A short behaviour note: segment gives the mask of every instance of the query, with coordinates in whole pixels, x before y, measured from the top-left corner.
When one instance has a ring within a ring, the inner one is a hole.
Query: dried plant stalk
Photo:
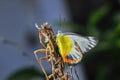
[[[59,56],[61,55],[57,55],[60,53],[57,53],[56,48],[57,47],[56,44],[56,38],[54,33],[50,25],[49,26],[47,22],[45,23],[43,23],[39,28],[36,24],[36,28],[37,27],[39,31],[39,35],[40,43],[43,45],[44,49],[39,49],[34,51],[34,54],[38,62],[41,67],[42,71],[44,72],[46,79],[47,80],[51,79],[52,77],[53,79],[54,80],[68,80],[70,78],[67,72],[66,73],[63,71],[64,67],[64,63],[61,57]],[[42,60],[47,60],[51,66],[52,67],[52,71],[51,69],[52,73],[49,75],[47,75],[46,71],[42,63]],[[39,52],[45,52],[46,54],[46,56],[44,57],[39,57],[37,53]],[[45,40],[43,42],[42,39],[44,36]]]

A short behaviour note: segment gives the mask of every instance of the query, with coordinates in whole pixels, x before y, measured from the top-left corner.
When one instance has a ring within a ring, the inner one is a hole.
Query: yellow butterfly
[[[73,64],[80,62],[82,58],[84,53],[88,52],[90,50],[95,47],[98,42],[97,38],[93,37],[83,37],[74,33],[63,33],[60,31],[58,31],[58,33],[56,37],[56,40],[60,55],[62,56],[63,61],[68,63]]]

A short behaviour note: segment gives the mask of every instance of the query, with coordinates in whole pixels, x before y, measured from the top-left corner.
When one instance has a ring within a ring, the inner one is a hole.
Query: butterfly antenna
[[[59,14],[59,21],[60,31],[61,29],[61,22],[62,24],[61,18],[61,14]]]
[[[39,30],[40,28],[37,23],[35,23],[35,27]]]

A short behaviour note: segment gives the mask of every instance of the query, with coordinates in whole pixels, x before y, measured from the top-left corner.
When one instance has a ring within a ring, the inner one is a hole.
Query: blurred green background
[[[85,78],[87,80],[120,80],[120,28],[120,0],[60,0],[56,1],[54,0],[48,1],[50,0],[24,0],[26,1],[21,0],[17,0],[16,2],[13,0],[11,2],[7,0],[1,0],[0,2],[2,2],[1,5],[0,11],[1,15],[7,12],[9,13],[3,16],[7,16],[7,21],[2,18],[1,18],[0,22],[1,28],[0,26],[1,31],[0,36],[7,37],[11,40],[15,41],[21,44],[21,40],[19,42],[15,36],[19,37],[19,35],[17,34],[11,36],[13,37],[6,36],[7,34],[5,30],[7,30],[7,27],[6,28],[2,27],[3,25],[7,26],[11,25],[9,29],[8,27],[8,31],[13,28],[12,26],[18,27],[13,29],[16,30],[18,29],[23,30],[22,26],[28,26],[24,28],[25,31],[21,32],[20,33],[23,39],[24,39],[22,43],[24,44],[25,43],[26,45],[24,49],[29,51],[27,52],[31,54],[30,57],[34,58],[33,51],[36,49],[41,48],[37,46],[40,46],[38,38],[38,32],[34,27],[34,23],[37,22],[40,24],[44,22],[44,21],[48,21],[53,26],[56,33],[59,28],[63,28],[64,31],[67,31],[67,29],[73,32],[80,34],[84,36],[94,36],[98,38],[99,42],[97,46],[92,50],[86,54],[85,53],[83,60],[79,63],[82,64],[84,68]],[[7,76],[5,76],[5,79],[10,80],[45,80],[44,75],[39,68],[38,64],[36,60],[33,60],[35,64],[22,66],[22,67],[17,68],[17,70],[13,71]],[[7,5],[4,4],[10,4],[10,5],[14,4],[10,9],[12,10],[7,9]],[[21,5],[18,6],[23,6],[17,8],[13,10],[12,8],[14,8],[18,5],[15,5],[16,3]],[[2,50],[4,43],[1,47],[0,45],[1,55],[4,53]],[[9,21],[12,20],[12,16],[15,20],[10,24],[9,25]],[[22,64],[17,62],[18,63],[12,64],[12,63],[9,65],[15,65]],[[3,62],[2,63],[2,59],[0,64],[7,64],[9,63]],[[17,58],[12,57],[10,58],[13,58],[13,61],[17,60]],[[15,15],[19,13],[19,11],[23,11],[24,12],[20,12],[21,15]],[[2,38],[0,38],[1,42],[5,43]],[[4,57],[2,58],[6,58],[5,60],[9,61],[8,58]],[[5,48],[5,50],[7,50],[11,53],[13,53],[9,50]],[[15,10],[18,10],[16,14]],[[14,22],[14,21],[18,21],[18,23]],[[23,59],[25,60],[20,62],[23,62],[27,59]],[[5,69],[6,71],[9,67]],[[0,73],[3,74],[4,71]],[[2,71],[2,65],[0,68],[1,68]],[[19,59],[19,60],[23,58],[23,57]],[[55,5],[56,7],[52,6]],[[24,54],[21,55],[25,56]],[[16,16],[16,18],[13,17]],[[11,16],[10,18],[8,17]],[[23,18],[28,18],[26,19]],[[13,24],[17,23],[14,25]],[[9,48],[12,49],[14,48]],[[49,69],[48,72],[49,74]]]

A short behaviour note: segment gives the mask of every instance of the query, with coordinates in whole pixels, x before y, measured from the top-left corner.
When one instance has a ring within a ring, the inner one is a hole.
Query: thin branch
[[[24,50],[23,49],[21,45],[6,38],[2,37],[0,37],[0,43],[3,44],[9,45],[14,47],[20,50],[24,56],[28,57],[31,61],[32,59],[28,53]]]

